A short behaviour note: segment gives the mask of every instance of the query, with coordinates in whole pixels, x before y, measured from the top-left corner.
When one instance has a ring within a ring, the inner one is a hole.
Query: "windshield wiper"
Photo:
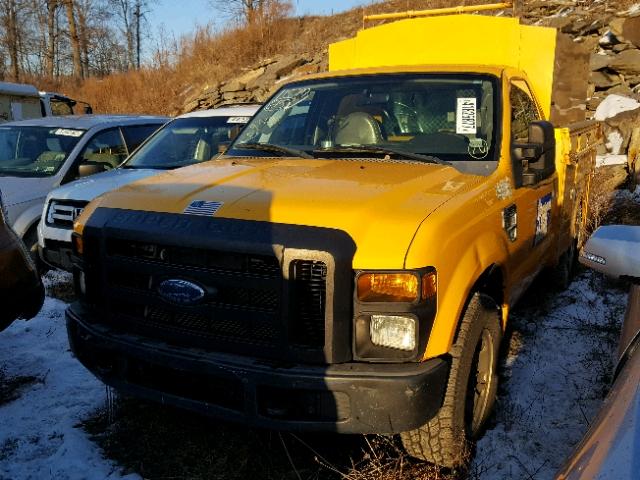
[[[314,150],[314,154],[319,153],[332,153],[353,152],[376,153],[380,153],[388,155],[395,155],[402,158],[437,164],[448,165],[450,164],[435,157],[386,147],[374,145],[358,145],[356,146],[337,146]]]
[[[275,152],[285,154],[289,156],[302,158],[309,159],[313,159],[314,157],[308,153],[302,150],[293,149],[291,148],[275,144],[263,143],[241,143],[233,146],[233,149],[237,149],[260,150],[268,152]]]

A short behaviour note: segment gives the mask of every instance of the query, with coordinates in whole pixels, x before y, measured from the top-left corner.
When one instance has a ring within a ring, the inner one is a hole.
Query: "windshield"
[[[303,157],[325,158],[348,157],[374,157],[378,154],[402,157],[416,161],[419,155],[434,157],[453,164],[457,168],[472,162],[495,162],[497,78],[488,75],[432,74],[404,74],[400,75],[371,75],[299,82],[282,88],[260,111],[237,138],[228,154],[238,156],[293,156],[296,151]]]
[[[216,117],[203,117],[179,118],[169,123],[159,130],[131,156],[124,166],[126,168],[172,169],[210,160],[217,157],[221,150],[228,146],[232,138],[246,123],[250,118],[246,116],[218,116]]]
[[[74,115],[73,107],[75,104],[75,102],[71,100],[60,99],[51,97],[50,100],[50,105],[53,116]]]
[[[44,177],[53,175],[61,168],[68,156],[85,132],[86,130],[45,127],[34,127],[2,126],[0,130],[0,175],[7,176]]]

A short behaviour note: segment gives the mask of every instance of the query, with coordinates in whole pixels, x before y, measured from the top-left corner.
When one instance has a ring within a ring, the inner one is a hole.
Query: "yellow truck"
[[[330,72],[291,81],[276,91],[220,159],[140,181],[91,202],[75,225],[75,279],[79,300],[66,311],[70,344],[79,361],[106,383],[129,393],[240,422],[276,429],[398,434],[411,456],[446,466],[460,465],[467,457],[469,442],[480,433],[496,397],[499,347],[511,308],[542,268],[553,269],[560,285],[568,283],[585,220],[599,130],[594,122],[563,123],[563,119],[585,119],[575,93],[586,87],[586,75],[564,75],[586,58],[575,52],[565,70],[558,51],[573,45],[552,29],[521,25],[518,19],[474,15],[430,16],[431,12],[411,12],[410,17],[360,31],[356,37],[330,46]]]

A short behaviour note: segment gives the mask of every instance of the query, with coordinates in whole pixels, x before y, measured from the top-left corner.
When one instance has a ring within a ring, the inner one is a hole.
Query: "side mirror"
[[[554,127],[550,122],[544,121],[534,121],[529,126],[527,143],[521,144],[516,143],[512,145],[512,160],[516,187],[534,185],[552,174],[555,169],[555,150],[556,144]]]
[[[640,226],[611,225],[598,228],[591,236],[582,249],[579,260],[583,264],[614,278],[627,278],[640,282]]]
[[[90,105],[86,105],[83,110],[83,111],[85,115],[89,115],[93,114],[93,110],[91,106]]]
[[[83,163],[79,165],[78,170],[78,177],[85,177],[89,176],[106,171],[105,165],[101,163],[90,163],[86,162],[88,163]]]

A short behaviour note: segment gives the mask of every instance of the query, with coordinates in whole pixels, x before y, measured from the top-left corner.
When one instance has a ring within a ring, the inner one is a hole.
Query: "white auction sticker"
[[[84,132],[83,130],[67,129],[60,128],[54,131],[54,135],[76,137],[76,138],[82,136]]]
[[[456,128],[456,133],[461,134],[477,134],[476,102],[476,98],[458,98],[457,101]]]
[[[250,117],[244,116],[235,116],[233,117],[229,117],[227,121],[227,123],[232,124],[245,124],[249,121]]]

